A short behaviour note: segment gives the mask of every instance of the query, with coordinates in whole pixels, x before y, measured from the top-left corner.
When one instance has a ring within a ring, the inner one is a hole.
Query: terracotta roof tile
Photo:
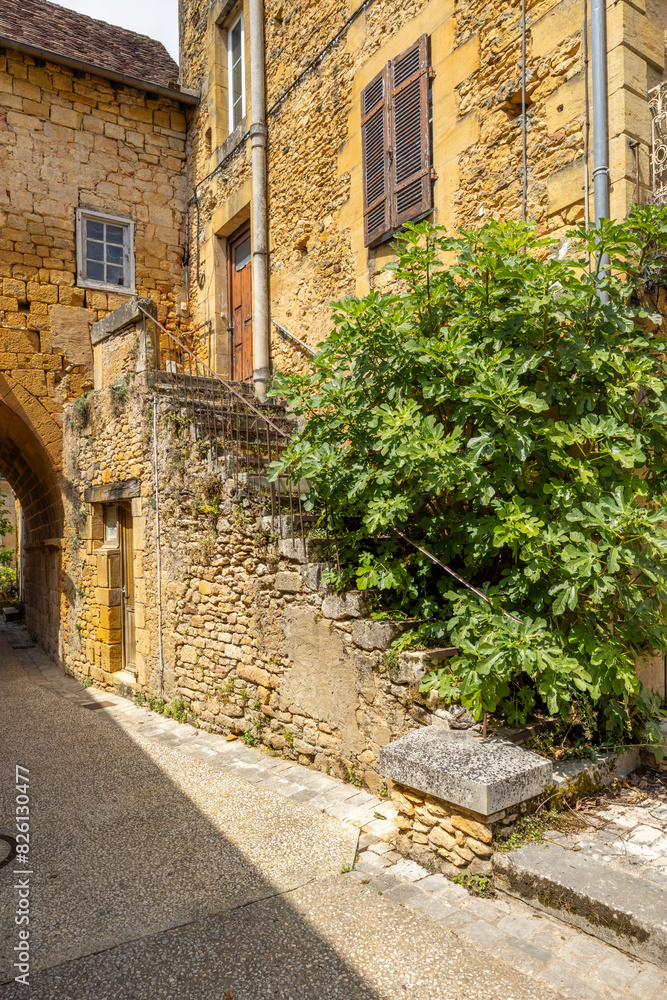
[[[146,36],[107,23],[43,0],[0,0],[0,37],[17,43],[34,46],[52,53],[57,63],[59,57],[75,59],[107,71],[166,87],[178,80],[178,66],[161,43]]]

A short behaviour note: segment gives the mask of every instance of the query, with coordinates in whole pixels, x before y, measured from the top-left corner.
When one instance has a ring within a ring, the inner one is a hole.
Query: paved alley
[[[652,970],[559,923],[531,916],[520,903],[473,899],[460,887],[395,859],[387,839],[392,806],[334,779],[174,722],[62,676],[20,627],[0,629],[1,834],[14,834],[15,765],[29,769],[31,821],[31,986],[12,982],[17,861],[0,867],[0,997],[7,998],[118,1000],[288,1000],[468,1000],[554,1000],[558,998],[658,997],[665,982]],[[626,966],[631,969],[614,993],[606,984]],[[598,990],[592,976],[604,962]]]

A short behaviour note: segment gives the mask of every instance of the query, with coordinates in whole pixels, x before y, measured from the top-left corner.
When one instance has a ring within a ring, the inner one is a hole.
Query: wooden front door
[[[243,381],[252,378],[253,370],[252,345],[252,259],[249,223],[245,223],[228,241],[229,297],[229,315],[231,376],[233,380]]]
[[[135,599],[133,557],[134,559],[133,536],[133,524],[131,511],[129,505],[119,504],[118,509],[118,518],[121,582],[121,624],[122,668],[136,675]]]

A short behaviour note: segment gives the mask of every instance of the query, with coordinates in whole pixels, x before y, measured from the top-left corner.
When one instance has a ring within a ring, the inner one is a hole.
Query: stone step
[[[667,894],[663,887],[626,873],[586,856],[553,844],[531,844],[508,853],[498,852],[493,857],[494,883],[498,891],[523,900],[535,908],[558,918],[636,957],[667,969]]]

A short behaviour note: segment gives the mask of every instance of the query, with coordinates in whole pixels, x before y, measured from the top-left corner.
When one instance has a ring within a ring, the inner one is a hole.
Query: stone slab
[[[449,731],[436,726],[430,726],[412,732],[383,748],[380,755],[380,770],[384,777],[485,816],[493,814],[539,795],[552,781],[552,765],[550,761],[511,743],[493,738],[485,740],[469,731]]]
[[[96,315],[95,311],[79,307],[59,305],[54,305],[49,314],[52,343],[53,350],[62,350],[68,364],[80,365],[85,367],[88,373],[92,374],[93,359],[90,330],[95,321]]]
[[[549,913],[634,956],[667,969],[667,895],[663,887],[610,867],[587,856],[550,844],[531,844],[509,853],[496,853],[493,860],[495,887],[503,892],[524,900],[539,910]]]
[[[100,320],[92,325],[90,331],[90,338],[93,346],[121,331],[127,326],[142,320],[144,315],[141,308],[155,318],[157,314],[156,306],[151,299],[134,296]]]
[[[88,488],[84,492],[84,500],[88,503],[98,503],[111,502],[115,500],[130,499],[140,497],[141,493],[141,479],[132,479],[123,482],[113,483]]]
[[[588,789],[600,787],[610,784],[617,777],[625,777],[637,768],[639,762],[639,754],[637,748],[632,748],[626,752],[618,754],[614,753],[597,753],[594,760],[590,759],[556,763],[553,768],[553,784],[556,789],[580,785],[583,794],[587,793]]]

